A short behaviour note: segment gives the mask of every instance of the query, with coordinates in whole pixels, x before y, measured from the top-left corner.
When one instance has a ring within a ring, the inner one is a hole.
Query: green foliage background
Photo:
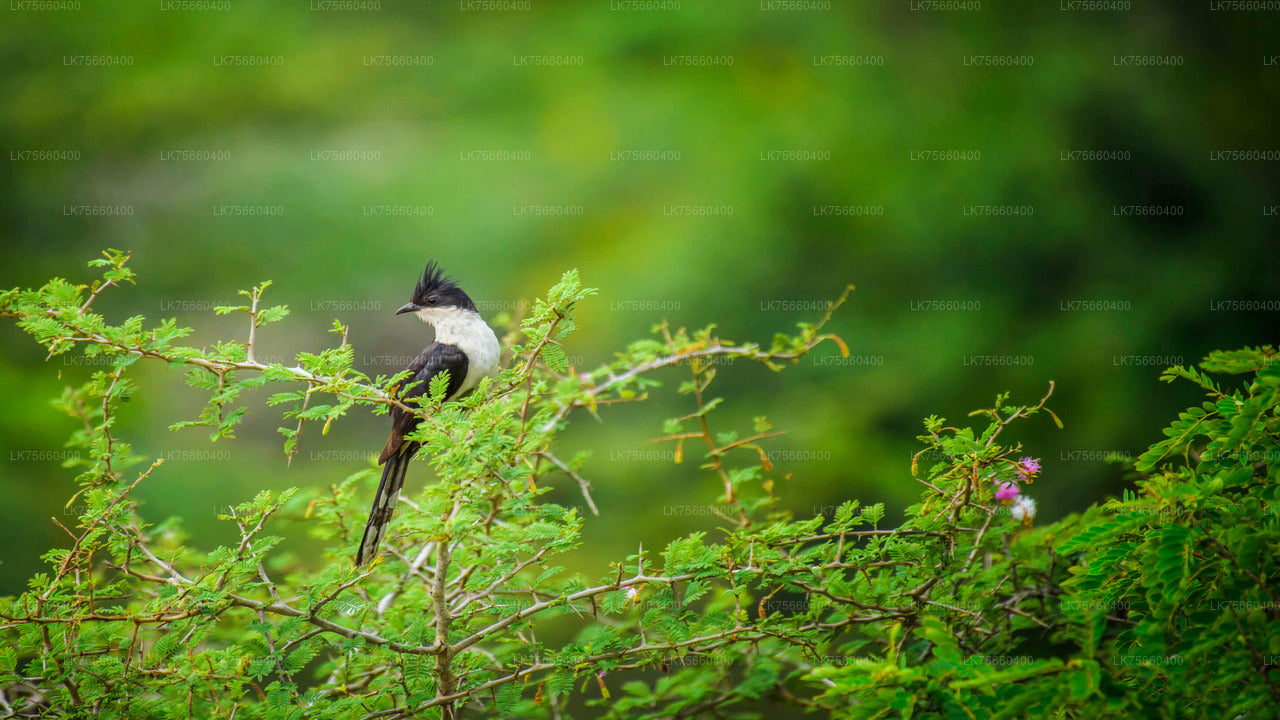
[[[451,3],[382,3],[378,12],[317,12],[304,2],[231,5],[229,12],[165,11],[161,5],[82,4],[78,12],[8,12],[1,25],[0,136],[6,151],[76,149],[79,161],[37,162],[7,157],[0,178],[0,287],[33,287],[58,274],[85,283],[77,268],[105,247],[129,248],[145,285],[103,300],[100,312],[177,318],[208,333],[191,344],[240,335],[235,319],[212,316],[240,287],[267,277],[295,317],[262,351],[282,358],[322,345],[335,316],[350,326],[359,370],[415,353],[427,336],[414,320],[392,317],[426,258],[438,258],[476,298],[515,310],[571,266],[603,294],[582,304],[569,354],[591,368],[664,317],[693,327],[716,319],[725,338],[764,338],[805,316],[770,304],[831,299],[850,281],[860,288],[833,326],[857,356],[883,357],[882,366],[801,365],[784,383],[760,367],[728,367],[721,373],[731,418],[766,404],[785,435],[770,448],[798,452],[785,501],[801,516],[853,499],[889,502],[891,521],[918,494],[907,470],[921,416],[967,412],[1001,388],[1029,397],[1054,378],[1064,432],[1028,426],[1020,437],[1045,461],[1036,491],[1045,520],[1129,487],[1118,470],[1070,452],[1139,451],[1157,438],[1153,428],[1196,399],[1192,389],[1157,386],[1159,367],[1116,366],[1117,356],[1179,356],[1189,365],[1213,348],[1272,342],[1276,313],[1211,310],[1217,300],[1275,300],[1275,219],[1261,209],[1279,198],[1275,162],[1211,160],[1212,150],[1276,148],[1276,15],[1135,4],[1127,13],[1066,13],[1050,3],[946,13],[912,11],[912,3],[840,4],[824,12],[768,12],[755,3],[682,3],[678,12],[614,12],[608,4],[534,3],[528,12],[471,12]],[[142,368],[138,398],[119,418],[139,453],[181,461],[183,483],[140,488],[147,516],[183,515],[194,533],[219,538],[218,512],[266,489],[341,480],[383,441],[385,418],[350,416],[337,433],[313,437],[288,467],[272,418],[249,415],[235,444],[207,445],[204,432],[165,429],[198,414],[204,399],[156,368]],[[19,592],[45,549],[66,540],[50,521],[74,490],[68,471],[22,453],[60,450],[74,423],[46,404],[89,369],[61,363],[51,375],[41,352],[9,325],[0,328],[0,387],[8,409],[0,415],[0,489],[8,508],[0,528],[0,595]],[[595,452],[586,469],[612,522],[583,529],[592,552],[620,557],[643,539],[656,546],[706,523],[668,509],[712,502],[719,489],[694,482],[695,467],[635,459],[675,409],[658,404],[612,423],[574,428],[565,442]],[[230,204],[283,205],[282,218],[216,217],[213,207]],[[83,203],[130,204],[131,217],[71,218],[63,208]],[[1032,217],[965,218],[969,204],[1035,205]],[[1112,58],[1129,54],[1184,55],[1180,67],[1117,68]],[[669,217],[663,206],[690,203],[733,206],[732,217]],[[964,57],[984,54],[1033,55],[1030,67],[965,67]],[[384,203],[432,206],[430,217],[366,217],[363,208]],[[1115,217],[1114,205],[1181,205],[1178,218]],[[882,217],[816,217],[820,205],[883,205]],[[1129,150],[1128,162],[1060,161],[1069,149]],[[912,161],[913,150],[980,150],[976,162]],[[525,204],[582,206],[580,217],[528,217],[511,210]],[[884,56],[880,67],[821,67],[812,59],[828,55]],[[976,368],[963,359],[984,354],[1034,357],[1031,366]],[[732,67],[677,67],[664,62],[671,55],[732,56]],[[278,67],[219,67],[216,55],[283,56]],[[517,67],[515,56],[582,56],[581,67]],[[69,67],[67,56],[130,55],[128,67]],[[431,56],[430,67],[369,67],[365,56]],[[1063,312],[1062,301],[1129,301],[1126,311]],[[679,151],[678,161],[615,161],[610,153],[628,150]],[[976,312],[913,311],[913,301],[981,302]],[[830,152],[824,161],[761,160],[771,149]],[[313,160],[323,150],[378,151],[378,161]],[[229,151],[224,161],[162,160],[173,150]],[[529,152],[529,161],[462,160],[473,150]],[[632,300],[667,309],[626,310]]]

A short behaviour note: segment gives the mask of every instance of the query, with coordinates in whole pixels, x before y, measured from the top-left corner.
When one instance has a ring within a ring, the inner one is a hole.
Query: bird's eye
[[[427,300],[427,304],[433,306],[438,304],[438,296],[430,296]]]

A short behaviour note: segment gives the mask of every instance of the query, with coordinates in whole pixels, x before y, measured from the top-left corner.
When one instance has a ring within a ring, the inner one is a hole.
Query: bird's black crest
[[[437,293],[456,288],[456,284],[444,275],[443,269],[434,261],[428,261],[422,276],[415,287],[413,295],[415,300],[424,298],[433,292]]]
[[[439,306],[456,306],[466,309],[475,310],[475,306],[470,299],[455,282],[445,276],[443,269],[434,261],[430,261],[426,266],[422,276],[414,288],[412,300],[415,304],[428,305],[428,299],[434,296]]]

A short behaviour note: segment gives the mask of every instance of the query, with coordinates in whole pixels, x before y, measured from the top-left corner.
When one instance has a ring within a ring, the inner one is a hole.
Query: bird
[[[402,403],[418,398],[427,392],[433,378],[442,373],[448,374],[445,402],[454,400],[474,390],[484,378],[496,375],[499,369],[500,344],[492,328],[484,321],[470,297],[453,281],[448,278],[436,262],[430,261],[414,287],[410,301],[399,308],[395,314],[415,313],[423,322],[434,327],[435,338],[408,366],[411,375],[393,388],[393,395]],[[390,411],[392,431],[377,460],[384,469],[355,559],[357,568],[373,560],[387,529],[402,488],[409,463],[421,448],[421,443],[405,439],[421,421],[419,416],[393,404]]]

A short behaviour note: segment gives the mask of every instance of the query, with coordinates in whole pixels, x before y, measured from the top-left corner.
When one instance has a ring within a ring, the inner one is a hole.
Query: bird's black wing
[[[415,428],[420,419],[414,414],[392,406],[393,431],[378,461],[385,465],[356,557],[356,565],[360,566],[374,558],[391,518],[402,488],[409,463],[420,447],[417,442],[405,442],[404,437]],[[456,346],[432,342],[411,364],[409,368],[413,375],[395,387],[395,395],[403,401],[420,397],[426,393],[433,378],[441,372],[447,372],[449,379],[445,397],[449,398],[458,392],[467,373],[468,357]]]
[[[419,398],[427,392],[432,379],[441,372],[447,371],[449,379],[445,397],[450,398],[460,389],[467,373],[469,361],[465,353],[455,345],[448,345],[432,342],[409,366],[412,376],[396,386],[395,395],[403,401]],[[379,464],[386,463],[400,448],[404,441],[404,437],[415,428],[419,420],[417,416],[398,407],[393,406],[390,412],[393,425],[391,435],[379,458]]]

